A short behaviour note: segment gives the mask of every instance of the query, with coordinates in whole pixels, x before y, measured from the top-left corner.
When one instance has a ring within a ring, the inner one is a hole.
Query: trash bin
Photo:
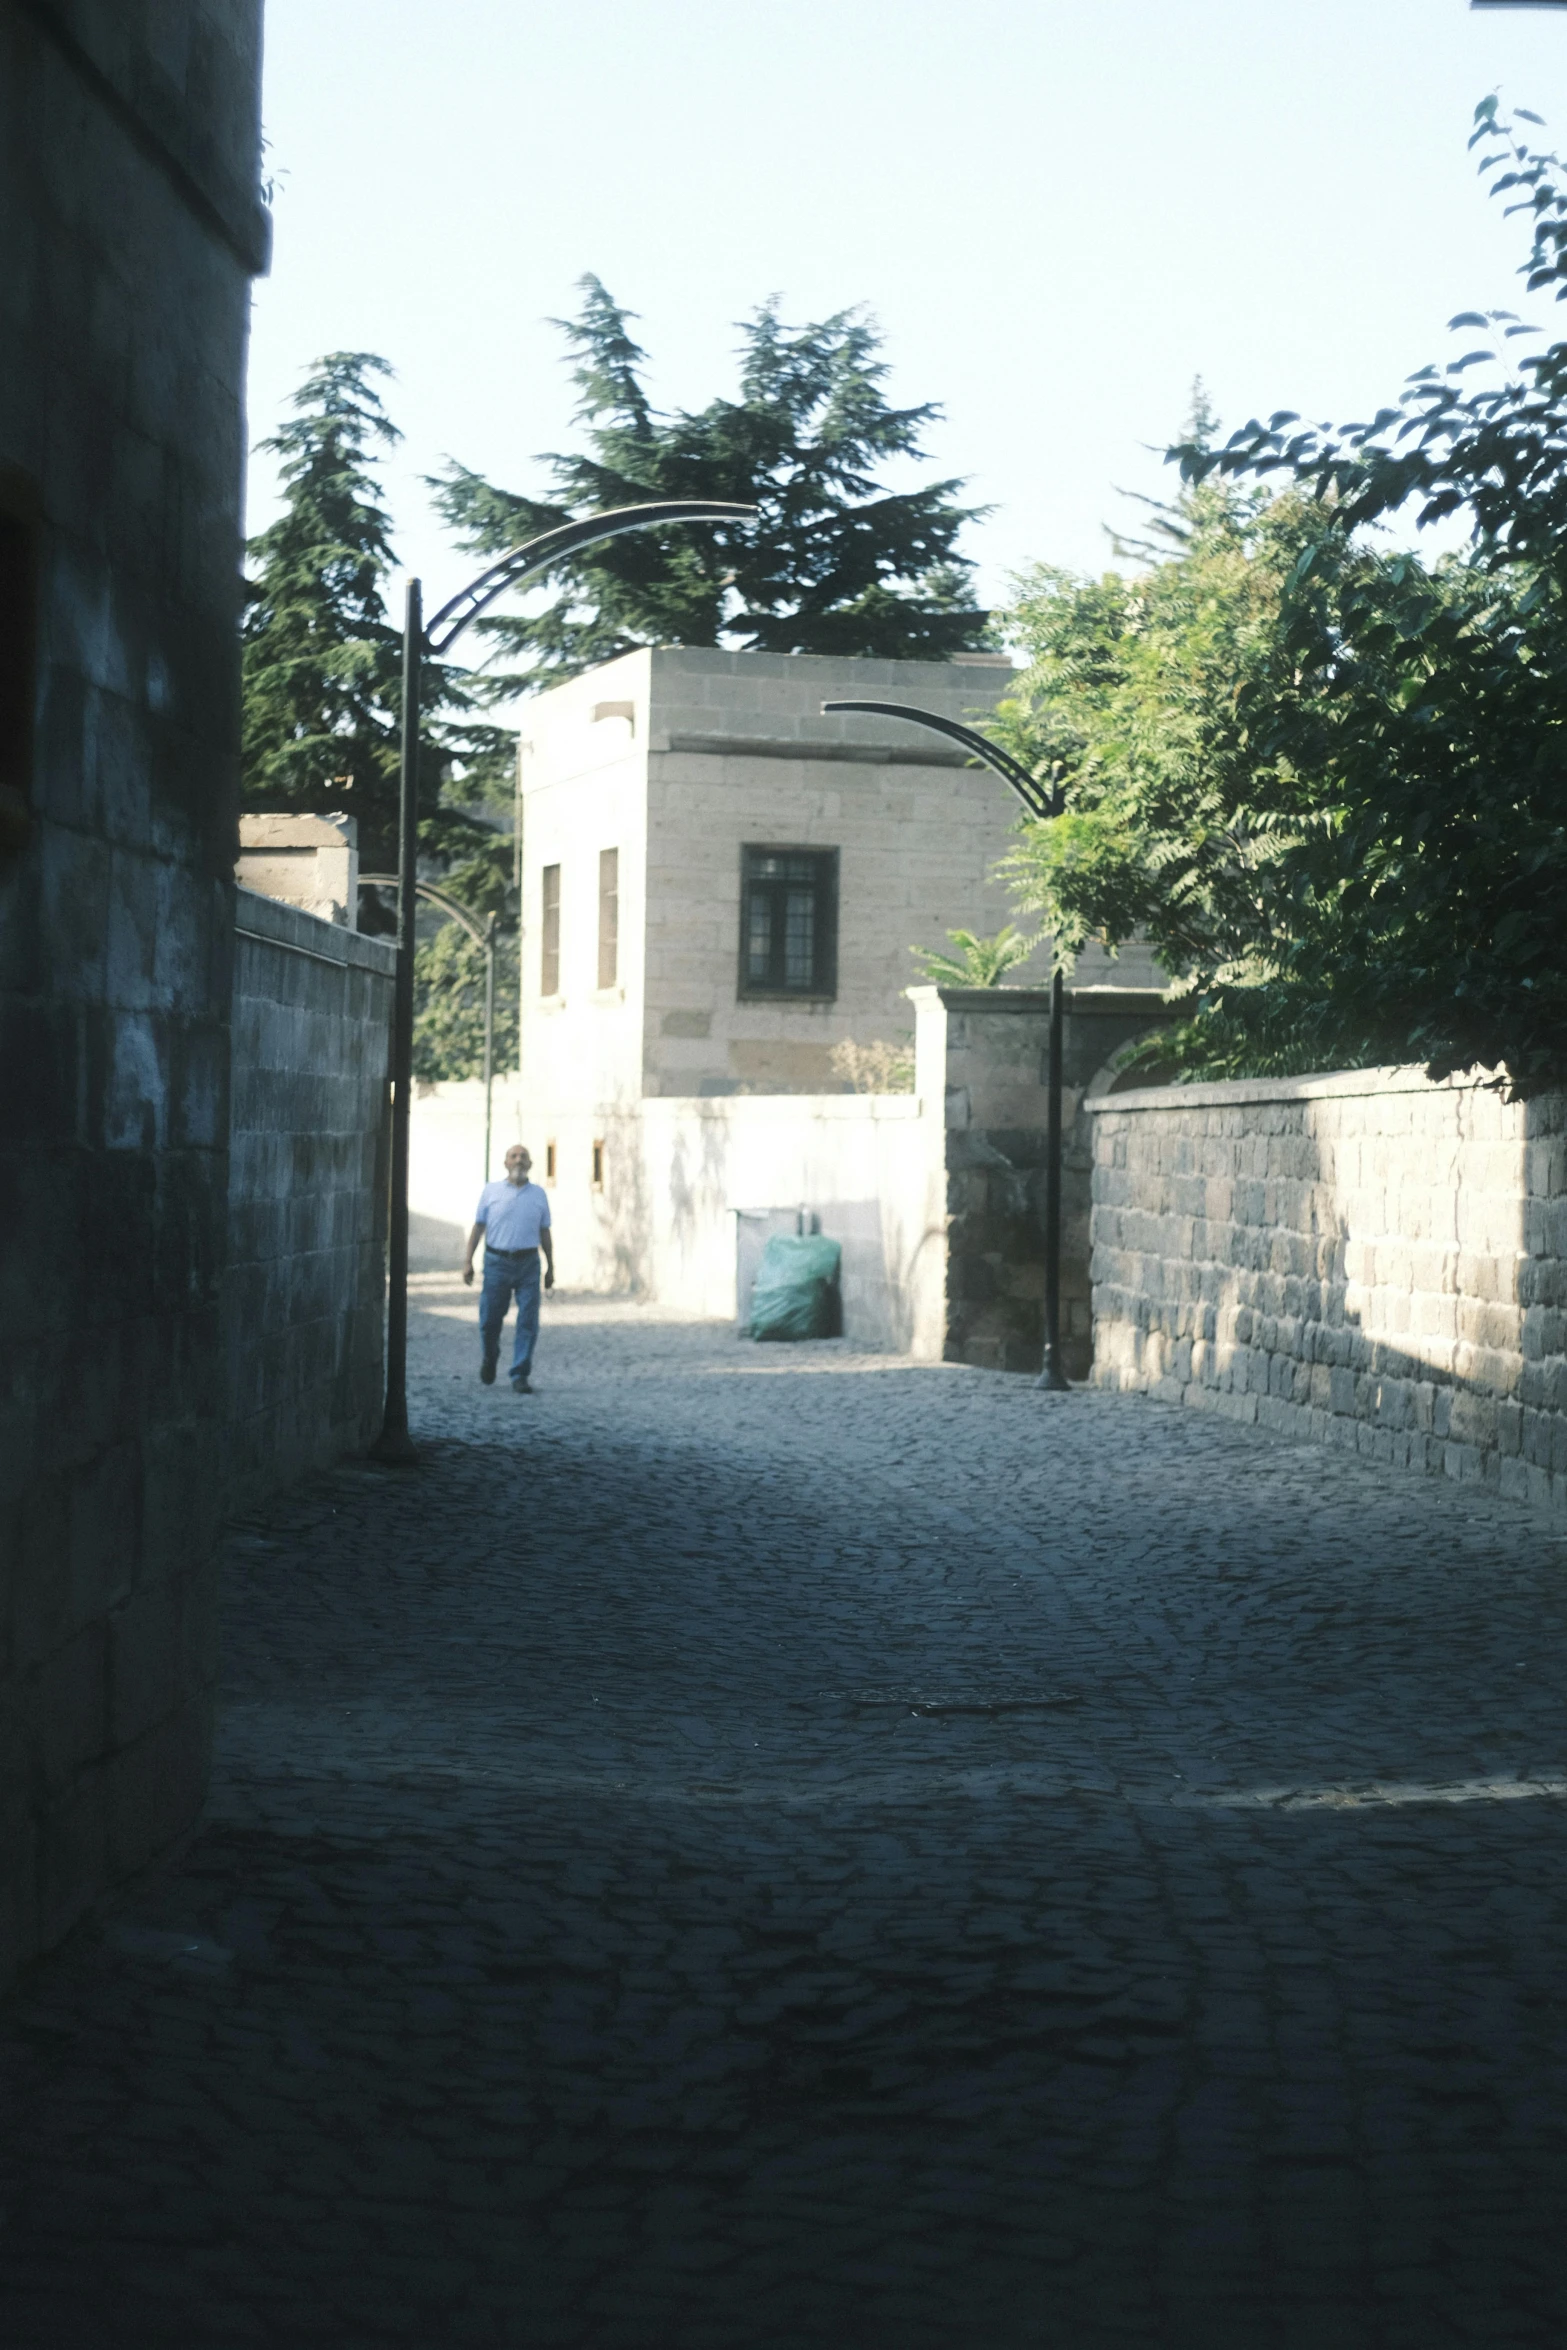
[[[833,1336],[841,1326],[838,1295],[841,1259],[840,1243],[820,1236],[791,1237],[775,1234],[767,1241],[752,1293],[750,1331],[755,1340],[796,1340]]]

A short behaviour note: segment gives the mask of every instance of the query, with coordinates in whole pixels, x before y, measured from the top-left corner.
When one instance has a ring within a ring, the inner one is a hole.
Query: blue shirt
[[[488,1183],[481,1192],[474,1221],[484,1228],[487,1248],[511,1251],[537,1248],[541,1231],[550,1227],[551,1219],[547,1195],[542,1187],[530,1181],[519,1186],[505,1180]]]

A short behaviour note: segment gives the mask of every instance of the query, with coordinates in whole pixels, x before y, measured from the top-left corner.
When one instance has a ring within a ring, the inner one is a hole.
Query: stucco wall
[[[644,1226],[650,1295],[722,1318],[737,1313],[737,1214],[806,1208],[815,1228],[842,1246],[843,1335],[853,1343],[940,1359],[942,1348],[940,1264],[943,1234],[940,1130],[913,1095],[660,1100],[646,1104],[641,1122],[643,1194],[625,1207]]]
[[[1284,1434],[1346,1445],[1390,1463],[1495,1481],[1505,1493],[1567,1508],[1567,1102],[1560,1094],[1512,1106],[1478,1081],[1430,1085],[1418,1071],[1392,1068],[1286,1081],[1156,1089],[1089,1104],[1094,1131],[1093,1276],[1097,1381],[1250,1419]]]
[[[522,1055],[532,1099],[563,1111],[633,1101],[640,1092],[646,806],[645,677],[649,655],[637,654],[592,672],[529,703],[522,760],[524,794],[521,957]],[[598,987],[599,860],[605,848],[619,852],[618,969],[612,987]],[[541,986],[543,871],[556,864],[561,872],[559,989],[546,997]],[[515,1005],[497,1005],[498,1060],[509,1059],[517,1034]],[[630,701],[641,724],[617,714],[594,718],[594,711]]]
[[[28,830],[0,859],[0,1329],[0,1977],[64,1932],[108,1883],[145,1863],[193,1822],[203,1796],[210,1746],[216,1534],[225,1489],[220,1289],[225,1227],[246,331],[249,275],[266,248],[257,196],[260,0],[128,0],[114,8],[64,0],[46,15],[0,3],[0,496],[36,524],[39,621]]]
[[[574,1107],[537,1116],[514,1073],[495,1084],[491,1168],[497,1171],[509,1141],[526,1140],[551,1197],[562,1286],[648,1296],[723,1318],[736,1312],[736,1213],[783,1219],[802,1207],[843,1247],[846,1336],[995,1369],[1037,1370],[1041,1356],[1049,991],[910,989],[905,1016],[916,1029],[916,1090],[904,1095],[652,1097],[620,1111]],[[1109,1083],[1115,1055],[1169,1015],[1156,991],[1104,988],[1067,990],[1062,1323],[1071,1375],[1088,1374],[1091,1128],[1082,1108],[1091,1087]],[[482,1154],[482,1087],[473,1082],[430,1089],[413,1104],[411,1198],[420,1264],[456,1264],[477,1191]],[[594,1143],[600,1144],[601,1184],[593,1184]]]
[[[516,1141],[526,1142],[535,1155],[534,1178],[542,1182],[545,1175],[543,1129],[524,1122],[522,1099],[515,1071],[494,1078],[491,1149],[487,1177],[484,1159],[484,1087],[479,1079],[416,1086],[410,1121],[410,1267],[416,1271],[452,1270],[458,1266],[483,1181],[503,1177],[505,1150]]]
[[[941,1230],[939,1167],[929,1161],[941,1138],[912,1096],[749,1097],[645,1101],[621,1117],[572,1112],[529,1123],[514,1073],[495,1084],[490,1168],[498,1176],[508,1143],[524,1139],[535,1156],[534,1175],[550,1192],[559,1280],[563,1288],[651,1297],[684,1310],[728,1319],[736,1311],[736,1209],[814,1209],[824,1231],[844,1245],[844,1296],[849,1334],[867,1345],[904,1347],[919,1341],[940,1356],[940,1339],[930,1335],[941,1283],[926,1239]],[[477,1196],[483,1152],[483,1088],[476,1080],[429,1088],[412,1105],[410,1186],[414,1261],[420,1270],[457,1265]],[[593,1142],[603,1142],[603,1184],[592,1184]],[[548,1178],[546,1152],[555,1143],[556,1173]]]
[[[227,1265],[223,1293],[229,1405],[228,1484],[231,1502],[241,1505],[311,1469],[369,1444],[380,1425],[384,1370],[383,1325],[387,1167],[388,1055],[396,949],[292,906],[242,889],[237,892]]]

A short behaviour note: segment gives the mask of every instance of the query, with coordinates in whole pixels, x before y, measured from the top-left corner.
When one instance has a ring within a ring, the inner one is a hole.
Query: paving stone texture
[[[587,1302],[548,1309],[532,1400],[476,1385],[471,1293],[431,1277],[415,1325],[420,1472],[343,1467],[272,1503],[231,1539],[218,1773],[205,1825],[180,1863],[42,1964],[0,2016],[0,2341],[31,2345],[452,2344],[582,2350],[1170,2344],[1398,2349],[1561,2342],[1567,2317],[1565,1536],[1526,1507],[1130,1396],[1043,1397],[1003,1373],[743,1342],[725,1330]]]

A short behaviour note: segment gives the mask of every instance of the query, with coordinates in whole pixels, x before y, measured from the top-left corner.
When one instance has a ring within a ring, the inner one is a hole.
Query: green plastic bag
[[[767,1240],[752,1295],[750,1333],[754,1340],[798,1340],[835,1335],[839,1325],[838,1292],[841,1252],[839,1243],[819,1236],[793,1237],[775,1235]]]

